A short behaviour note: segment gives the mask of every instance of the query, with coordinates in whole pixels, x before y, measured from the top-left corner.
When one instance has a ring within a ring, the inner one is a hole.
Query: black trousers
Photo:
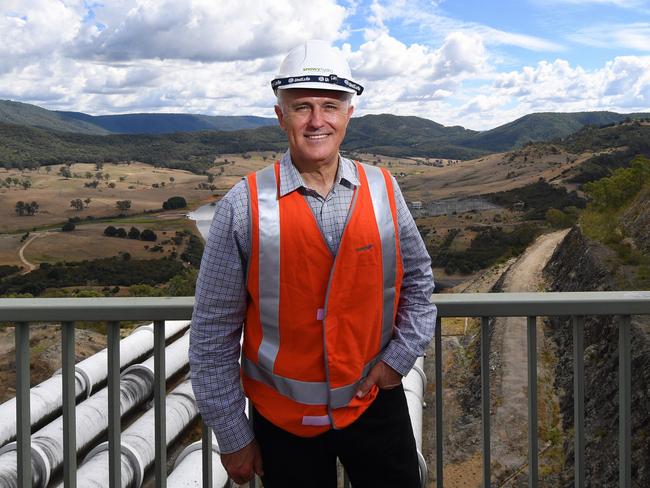
[[[348,473],[353,488],[419,488],[420,482],[417,452],[404,391],[401,385],[391,390],[381,390],[373,403],[359,419],[344,429],[328,431],[316,437],[306,438],[296,436],[277,427],[255,411],[253,417],[254,432],[261,449],[264,471],[263,483],[265,488],[309,487],[318,488],[337,488],[336,461],[337,456]]]

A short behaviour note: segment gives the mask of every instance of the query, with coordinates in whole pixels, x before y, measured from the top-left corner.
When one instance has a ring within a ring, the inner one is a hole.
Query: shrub
[[[75,225],[73,222],[67,221],[62,227],[62,231],[69,232],[74,230],[75,229]]]
[[[140,239],[141,234],[140,230],[135,227],[131,227],[131,228],[128,233],[128,238],[133,239]]]
[[[187,203],[184,197],[180,196],[173,196],[163,203],[162,208],[166,210],[170,210],[179,208],[183,208],[187,207]]]
[[[142,231],[140,235],[140,239],[144,241],[155,241],[157,240],[157,236],[154,231],[153,231],[149,229],[146,229]]]
[[[120,228],[117,229],[115,235],[116,237],[125,238],[127,235],[127,233],[125,229],[120,227]]]
[[[111,226],[106,227],[104,231],[104,235],[112,237],[116,235],[117,230],[114,226],[110,225]]]

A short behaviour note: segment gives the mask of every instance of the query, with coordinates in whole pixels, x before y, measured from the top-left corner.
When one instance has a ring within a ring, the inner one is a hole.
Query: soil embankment
[[[585,486],[600,487],[618,486],[618,373],[618,327],[622,318],[609,316],[588,316],[585,320],[584,359],[585,381]],[[563,243],[556,251],[545,269],[552,291],[605,291],[617,289],[616,274],[611,268],[616,261],[612,251],[602,245],[586,239],[577,228],[572,230]],[[632,386],[632,488],[650,486],[650,384],[650,316],[632,316],[632,356],[631,360]],[[557,486],[573,486],[573,480],[573,379],[573,349],[572,324],[568,318],[552,318],[547,331],[557,347],[558,359],[555,376],[556,388],[560,395],[560,406],[562,420],[565,460]]]
[[[445,379],[443,405],[445,444],[443,448],[445,467],[444,482],[446,487],[457,488],[481,487],[482,478],[480,395],[480,376],[478,349],[479,326],[475,319],[459,319],[466,324],[459,334],[445,334],[449,330],[443,320],[443,374]],[[525,477],[527,453],[527,367],[526,318],[496,319],[492,325],[493,332],[491,345],[492,459],[493,479],[501,482],[508,478],[508,486],[513,486],[518,477]],[[491,270],[465,286],[460,287],[456,292],[486,292],[493,291],[516,292],[534,292],[543,290],[545,286],[542,271],[559,242],[565,237],[567,230],[541,236],[522,256]],[[433,343],[425,365],[429,383],[426,399],[429,407],[425,412],[425,457],[429,463],[430,478],[429,487],[435,487],[435,413]],[[557,419],[548,413],[557,402],[552,392],[553,361],[548,366],[541,361],[537,372],[540,378],[540,423],[557,423]],[[542,331],[538,329],[538,347],[540,352],[552,357],[549,341],[545,342]],[[519,472],[524,474],[517,476],[510,476]]]

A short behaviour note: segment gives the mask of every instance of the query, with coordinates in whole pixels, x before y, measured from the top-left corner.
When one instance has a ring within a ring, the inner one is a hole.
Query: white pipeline
[[[59,417],[32,435],[32,487],[46,487],[53,473],[63,465],[63,430],[62,417]],[[75,411],[76,419],[76,445],[79,452],[88,448],[108,429],[108,388],[104,388],[77,406]],[[142,363],[129,367],[120,377],[120,415],[125,415],[151,397],[153,391],[154,375],[153,357]],[[165,349],[165,377],[169,378],[180,371],[188,362],[189,333],[188,332]],[[0,487],[5,488],[17,487],[17,461],[16,442],[0,448]]]
[[[175,488],[202,488],[202,441],[198,441],[186,447],[176,459],[173,470],[168,477],[168,486]],[[223,488],[228,483],[228,476],[221,462],[218,444],[215,436],[212,434],[212,488]]]
[[[139,488],[142,484],[145,472],[155,461],[154,409],[150,409],[126,429],[121,435],[121,488]],[[170,445],[197,416],[198,412],[190,381],[186,380],[167,395],[165,408],[166,416],[166,444]],[[108,443],[102,443],[93,449],[79,468],[77,474],[77,485],[86,488],[105,488],[109,483],[108,456]],[[58,486],[63,488],[63,483]],[[169,486],[177,486],[170,483]]]
[[[403,380],[403,384],[405,392],[412,426],[417,449],[420,470],[421,486],[425,488],[427,481],[427,467],[426,462],[422,454],[422,436],[423,416],[424,396],[426,389],[427,379],[423,369],[423,357],[417,359],[413,368]]]
[[[30,390],[30,415],[32,430],[39,426],[45,421],[61,412],[62,400],[62,377],[60,371]],[[106,381],[107,371],[107,350],[105,349],[78,363],[75,367],[75,390],[77,399],[87,398],[91,395],[98,385]],[[128,336],[120,341],[120,367],[122,368],[151,353],[153,346],[153,323],[136,329]],[[16,438],[16,400],[13,398],[0,405],[0,416],[3,420],[0,424],[0,447]],[[165,321],[165,334],[166,338],[173,336],[189,326],[189,321]]]

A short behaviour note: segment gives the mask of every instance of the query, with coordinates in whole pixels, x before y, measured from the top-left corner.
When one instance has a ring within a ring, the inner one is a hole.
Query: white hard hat
[[[363,92],[363,87],[352,80],[350,68],[346,60],[342,54],[330,46],[327,42],[319,40],[310,40],[290,51],[280,66],[280,72],[270,84],[276,94],[278,89],[303,88],[309,88],[342,91],[359,95]]]

